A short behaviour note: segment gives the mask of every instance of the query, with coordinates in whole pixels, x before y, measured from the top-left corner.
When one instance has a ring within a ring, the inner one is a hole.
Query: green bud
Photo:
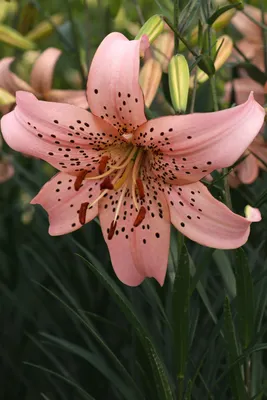
[[[186,110],[188,98],[190,76],[188,64],[186,59],[182,54],[178,54],[173,56],[169,64],[168,74],[169,78],[169,86],[172,103],[174,110],[179,113],[184,113]]]
[[[62,14],[56,14],[50,17],[50,21],[46,20],[41,22],[30,31],[26,36],[27,39],[36,41],[47,37],[54,32],[54,25],[57,26],[62,24],[64,20],[64,18]]]
[[[141,28],[135,38],[136,40],[141,38],[143,35],[147,35],[150,43],[151,43],[163,32],[164,28],[164,23],[163,18],[159,15],[154,15],[146,21],[144,25]]]
[[[30,50],[35,48],[35,44],[30,40],[21,35],[21,34],[12,28],[8,26],[0,24],[0,41],[1,41],[15,47],[25,50]]]
[[[32,27],[38,14],[37,8],[36,7],[32,2],[28,2],[25,6],[22,7],[22,11],[21,11],[19,20],[17,28],[18,32],[19,32],[23,35],[27,34]]]

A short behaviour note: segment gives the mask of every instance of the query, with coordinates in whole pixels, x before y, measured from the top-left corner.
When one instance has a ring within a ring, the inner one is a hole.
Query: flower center
[[[111,223],[108,239],[112,239],[113,236],[116,229],[117,220],[127,189],[130,189],[134,206],[138,214],[133,224],[135,227],[139,226],[145,217],[146,211],[144,206],[139,206],[137,198],[137,192],[141,203],[145,196],[144,186],[140,176],[140,172],[145,153],[143,148],[132,145],[126,146],[126,150],[116,163],[115,160],[114,153],[112,148],[100,159],[98,171],[100,175],[87,177],[87,171],[82,171],[77,177],[74,185],[75,190],[79,190],[82,184],[83,180],[101,180],[100,187],[100,195],[91,203],[86,202],[81,204],[79,215],[79,220],[81,224],[84,224],[86,219],[86,211],[92,207],[107,194],[110,189],[116,191],[121,190],[121,192],[115,212],[113,221]]]

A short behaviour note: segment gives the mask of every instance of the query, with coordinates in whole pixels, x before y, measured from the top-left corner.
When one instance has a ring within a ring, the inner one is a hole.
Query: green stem
[[[69,18],[72,28],[72,33],[73,39],[75,46],[76,60],[77,64],[80,74],[82,81],[84,87],[86,87],[87,80],[84,69],[82,65],[79,50],[79,40],[78,35],[76,29],[75,23],[73,18],[72,11],[70,3],[70,0],[67,0],[67,5]]]
[[[199,56],[190,46],[186,39],[183,38],[180,34],[175,28],[168,18],[167,17],[163,17],[164,20],[174,33],[185,46],[191,53],[195,58],[199,57]]]
[[[264,24],[264,20],[261,24],[261,22],[256,20],[249,14],[244,10],[240,11],[249,19],[254,23],[264,30],[267,30],[267,26]]]
[[[191,100],[190,109],[190,113],[193,113],[194,111],[196,98],[197,86],[197,69],[195,69],[194,79],[193,83],[193,87]]]
[[[173,17],[174,26],[178,31],[179,27],[179,0],[174,0],[174,19]],[[179,38],[176,34],[175,37],[174,55],[175,53],[176,55],[179,51]]]
[[[232,205],[230,189],[228,179],[228,168],[223,168],[223,174],[225,174],[224,179],[224,186],[225,198],[225,202],[228,207],[228,208],[232,209]]]

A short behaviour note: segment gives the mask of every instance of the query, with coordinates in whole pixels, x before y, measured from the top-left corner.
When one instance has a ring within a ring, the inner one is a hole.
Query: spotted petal
[[[166,201],[157,184],[147,181],[145,183],[145,202],[143,204],[147,211],[144,219],[140,225],[136,227],[133,226],[137,216],[130,193],[126,191],[126,195],[122,203],[117,224],[113,238],[109,241],[108,236],[112,220],[114,220],[116,208],[118,204],[121,193],[121,191],[108,195],[100,202],[99,207],[100,220],[103,234],[108,246],[113,266],[118,278],[124,283],[131,286],[135,286],[141,283],[145,277],[153,277],[162,285],[164,281],[167,267],[170,236],[170,229],[169,214]]]
[[[17,92],[17,106],[14,111],[4,116],[1,121],[1,126],[3,135],[6,141],[13,149],[42,159],[48,162],[58,169],[69,173],[76,174],[85,169],[93,173],[97,168],[97,164],[106,146],[113,143],[118,137],[118,133],[111,125],[86,111],[82,109],[68,104],[52,103],[37,100],[34,95],[24,92]]]
[[[171,221],[174,226],[186,236],[200,244],[214,248],[231,249],[242,246],[247,240],[250,230],[250,221],[242,217],[235,214],[227,208],[224,204],[217,200],[212,196],[204,185],[199,182],[180,187],[174,186],[169,189],[170,195],[166,194],[169,201]]]
[[[214,170],[232,165],[243,153],[258,133],[263,123],[265,114],[264,110],[254,99],[251,94],[247,102],[234,108],[211,113],[164,117],[148,121],[135,134],[134,142],[154,151],[154,156],[150,160],[151,167],[157,177],[165,182],[183,184],[197,181]]]
[[[89,74],[87,88],[87,96],[90,109],[92,113],[108,121],[118,128],[126,128],[131,131],[146,121],[144,110],[144,102],[142,92],[138,82],[139,76],[140,49],[144,49],[148,46],[148,42],[144,39],[130,41],[123,35],[119,33],[110,33],[102,42],[97,50],[92,62]]]
[[[82,226],[79,220],[79,212],[81,204],[87,202],[91,202],[100,194],[99,181],[85,181],[78,192],[74,189],[74,183],[75,179],[73,176],[63,173],[59,173],[46,183],[37,195],[31,202],[31,204],[40,204],[48,212],[50,225],[49,230],[50,235],[62,235],[78,229]],[[92,208],[87,210],[85,222],[88,222],[95,218],[98,212],[98,207],[96,203]]]
[[[61,54],[61,50],[54,48],[49,48],[44,51],[41,54],[37,59],[32,69],[30,81],[32,86],[37,93],[44,94],[50,90],[52,86],[53,75],[56,63]]]

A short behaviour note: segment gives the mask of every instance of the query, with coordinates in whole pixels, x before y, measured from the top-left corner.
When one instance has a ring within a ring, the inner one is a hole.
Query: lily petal
[[[4,116],[1,121],[1,126],[3,135],[8,145],[17,151],[40,158],[48,162],[56,168],[66,173],[76,174],[85,169],[92,173],[96,170],[97,164],[106,146],[112,143],[119,138],[118,133],[111,125],[80,108],[68,104],[52,103],[37,100],[35,96],[26,92],[17,92],[17,107],[10,113]]]
[[[10,179],[14,174],[15,170],[14,171],[14,167],[12,164],[9,160],[2,160],[0,163],[0,183],[2,183]]]
[[[92,62],[88,78],[87,89],[87,97],[89,106],[93,114],[100,117],[109,122],[118,128],[126,127],[130,132],[146,121],[143,96],[139,83],[139,76],[140,50],[149,46],[145,36],[139,40],[128,40],[124,35],[115,32],[108,35],[102,42],[98,48]]]
[[[89,181],[85,180],[78,192],[74,188],[75,179],[73,176],[60,172],[44,185],[38,194],[31,202],[31,204],[40,204],[48,213],[50,222],[49,233],[54,236],[65,234],[77,230],[82,226],[79,220],[79,212],[81,204],[87,202],[91,202],[100,194],[100,182],[95,180]],[[90,222],[98,214],[98,207],[96,203],[92,208],[87,210],[86,214],[85,223]]]
[[[0,87],[6,90],[10,93],[14,95],[15,95],[16,91],[19,90],[24,90],[28,91],[33,92],[33,89],[26,82],[21,79],[15,74],[11,72],[10,67],[14,59],[13,57],[9,57],[7,58],[3,58],[0,62]]]
[[[45,98],[48,101],[61,102],[71,104],[81,108],[87,109],[88,108],[88,104],[85,92],[84,90],[57,90],[53,89],[46,93]]]
[[[186,236],[198,243],[206,246],[221,249],[233,249],[242,246],[247,240],[250,230],[250,223],[247,219],[235,214],[231,211],[222,203],[214,198],[203,184],[199,182],[180,187],[174,186],[169,189],[170,194],[166,193],[170,208],[171,222],[176,228]]]
[[[259,168],[257,160],[252,154],[249,154],[241,163],[236,166],[235,170],[238,178],[241,182],[242,183],[246,184],[250,184],[254,182],[257,178],[259,174]]]
[[[134,143],[155,151],[150,161],[151,168],[157,177],[165,182],[181,184],[194,182],[199,180],[214,170],[232,165],[243,153],[253,140],[259,131],[264,121],[265,111],[254,99],[252,93],[247,102],[239,106],[229,109],[211,113],[196,114],[181,116],[169,116],[151,120],[139,128],[134,134]]]
[[[170,237],[170,226],[169,213],[166,200],[155,182],[151,184],[145,181],[146,202],[144,206],[147,210],[144,220],[136,227],[133,226],[138,214],[133,205],[132,198],[128,191],[124,198],[121,207],[114,235],[109,241],[108,236],[112,220],[114,220],[116,207],[113,205],[118,203],[121,194],[121,190],[117,193],[112,193],[99,202],[99,207],[100,221],[104,237],[108,246],[113,266],[116,274],[121,281],[126,284],[131,286],[135,286],[141,283],[145,277],[154,277],[162,286],[166,275]]]
[[[160,63],[156,60],[150,57],[145,63],[140,72],[139,80],[144,96],[145,101],[145,105],[149,108],[153,101],[157,93],[160,83],[162,75],[162,71]]]
[[[32,86],[37,93],[44,94],[50,90],[52,86],[53,75],[56,63],[61,54],[61,50],[54,48],[48,48],[47,50],[43,51],[36,61],[34,65],[31,73],[30,82]]]

